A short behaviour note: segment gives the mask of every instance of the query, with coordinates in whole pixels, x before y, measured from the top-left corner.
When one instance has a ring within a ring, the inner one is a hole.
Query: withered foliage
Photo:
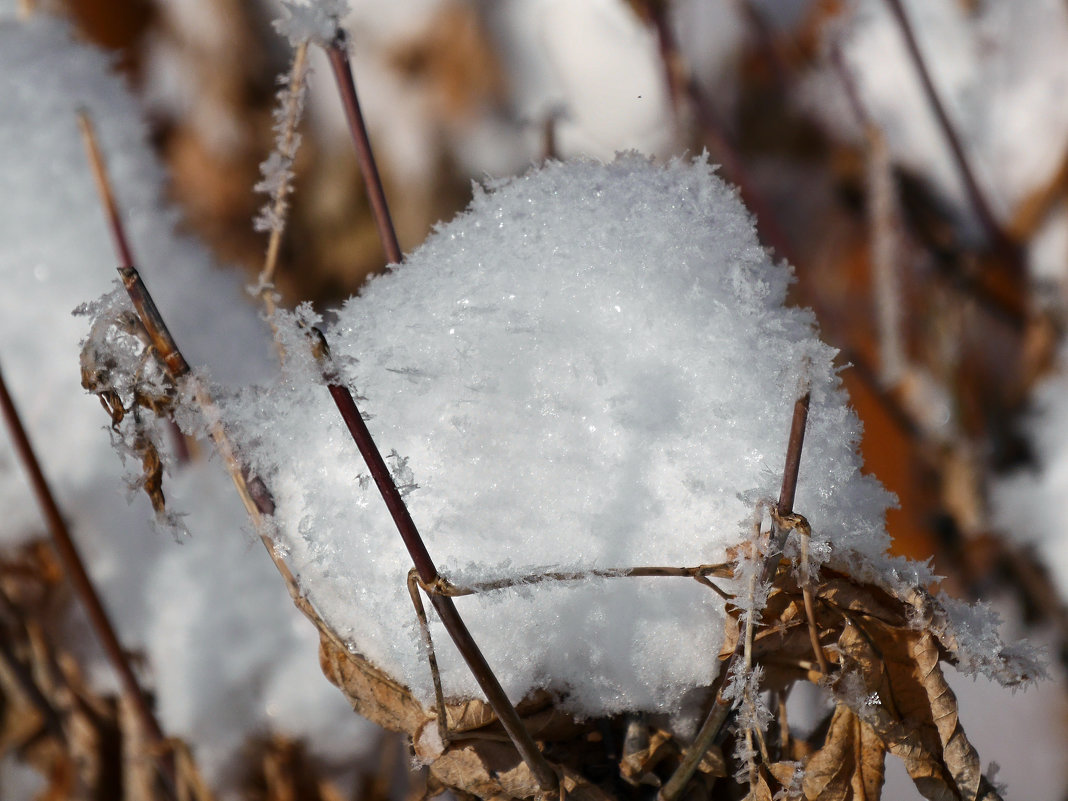
[[[84,678],[76,656],[62,644],[58,634],[65,624],[70,592],[51,549],[42,543],[28,545],[0,561],[0,758],[12,756],[35,770],[42,777],[36,798],[43,800],[135,798],[143,799],[172,798],[178,793],[192,801],[209,801],[212,796],[204,787],[183,743],[166,743],[177,764],[175,788],[165,788],[159,781],[156,765],[157,753],[129,699],[97,693]]]
[[[157,420],[167,420],[172,414],[176,396],[174,383],[158,362],[152,343],[133,309],[117,306],[112,313],[96,316],[81,351],[81,383],[86,390],[96,395],[111,421],[112,442],[122,457],[132,456],[141,462],[141,471],[130,478],[130,487],[143,490],[148,497],[157,516],[164,519],[167,514],[163,485],[164,463],[160,455],[161,445]],[[117,355],[126,352],[136,353],[136,359],[125,361]],[[128,366],[131,362],[137,366],[134,370]]]
[[[811,639],[803,592],[790,562],[783,560],[774,576],[772,590],[751,645],[752,663],[762,670],[761,690],[782,702],[797,682],[811,682],[827,690],[834,703],[827,720],[805,739],[790,730],[783,703],[767,732],[757,732],[756,772],[742,785],[728,778],[740,767],[731,755],[742,730],[725,731],[705,756],[688,792],[695,798],[795,798],[843,801],[880,798],[887,753],[901,759],[920,792],[928,799],[997,799],[997,790],[983,777],[978,756],[959,723],[956,698],[944,679],[941,664],[955,662],[955,642],[935,623],[946,614],[935,598],[921,588],[903,591],[862,583],[826,567],[813,579],[814,621],[829,672],[820,674]],[[487,799],[535,799],[546,795],[512,747],[488,705],[470,700],[447,702],[448,735],[442,737],[434,710],[423,708],[406,688],[327,634],[323,635],[320,656],[325,674],[344,691],[357,712],[387,728],[410,735],[416,758],[428,765],[433,787]],[[690,745],[657,716],[629,716],[581,720],[560,710],[550,695],[539,691],[517,706],[523,721],[561,777],[567,795],[584,798],[648,798],[651,788],[662,787],[680,763]],[[740,627],[732,626],[718,658],[722,669],[736,650]],[[700,703],[706,708],[720,688],[707,688]],[[1017,675],[1021,683],[1034,676]]]

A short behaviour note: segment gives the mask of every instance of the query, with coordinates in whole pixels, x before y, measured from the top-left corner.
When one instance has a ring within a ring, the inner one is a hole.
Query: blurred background
[[[1068,773],[1062,763],[1068,710],[1062,664],[1068,657],[1068,554],[1058,505],[1068,488],[1068,380],[1063,377],[1068,260],[1068,6],[1061,0],[353,0],[347,23],[358,90],[403,249],[415,249],[436,223],[464,209],[475,181],[517,174],[546,158],[609,157],[632,148],[659,160],[707,151],[753,212],[762,242],[796,269],[793,302],[815,310],[825,340],[839,349],[843,381],[865,426],[861,448],[868,467],[900,500],[886,521],[899,554],[932,562],[954,596],[997,602],[1013,631],[1049,645],[1053,679],[1025,702],[966,684],[961,690],[966,727],[984,758],[1003,763],[1012,798],[1068,799]],[[290,47],[270,26],[280,8],[270,0],[66,0],[20,4],[20,14],[57,13],[69,17],[81,37],[109,51],[145,108],[153,146],[166,166],[168,192],[186,226],[253,283],[262,266],[266,238],[250,224],[264,198],[252,192],[273,142],[271,123],[279,77],[289,69]],[[286,306],[308,300],[325,311],[386,266],[328,67],[315,50],[291,211],[276,281]],[[389,768],[367,772],[383,786],[404,756],[392,755]],[[363,798],[386,792],[369,779],[354,793]],[[915,797],[907,786],[885,797]]]

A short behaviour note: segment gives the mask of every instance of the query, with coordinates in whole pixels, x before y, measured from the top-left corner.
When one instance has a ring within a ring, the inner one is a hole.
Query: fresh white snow
[[[750,215],[703,158],[657,166],[633,153],[606,165],[591,161],[556,163],[477,193],[469,211],[438,230],[426,244],[347,303],[325,332],[346,380],[362,397],[370,428],[408,487],[407,502],[434,558],[457,584],[519,576],[548,567],[571,569],[714,563],[748,535],[756,501],[777,495],[794,401],[804,380],[811,384],[813,403],[796,507],[813,522],[815,558],[877,563],[887,546],[882,517],[890,498],[874,479],[862,475],[855,445],[859,426],[840,391],[831,349],[817,340],[810,312],[782,306],[792,273],[757,245]],[[404,582],[411,563],[298,333],[294,328],[282,381],[223,403],[235,437],[276,495],[281,547],[320,613],[352,646],[430,700],[430,680]],[[661,578],[597,580],[505,590],[457,602],[503,684],[515,699],[538,686],[566,694],[569,707],[586,714],[634,709],[674,710],[685,690],[711,681],[724,622],[720,598],[691,580]],[[475,684],[448,644],[439,648],[447,694],[475,695]],[[291,322],[315,323],[305,308]]]

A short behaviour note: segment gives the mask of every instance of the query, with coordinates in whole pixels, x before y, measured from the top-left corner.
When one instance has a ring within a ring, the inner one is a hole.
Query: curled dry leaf
[[[808,798],[818,798],[824,801],[872,801],[879,798],[884,776],[885,746],[871,726],[859,718],[848,706],[838,705],[835,710],[824,746],[813,754],[806,762],[803,783],[804,794]]]
[[[823,568],[813,588],[816,632],[831,668],[829,677],[817,671],[802,592],[791,564],[782,561],[752,644],[752,660],[764,669],[763,689],[783,691],[798,681],[812,681],[830,689],[837,702],[828,726],[819,728],[810,742],[791,737],[785,718],[779,719],[780,737],[768,739],[760,770],[753,776],[748,799],[801,798],[825,801],[867,801],[880,798],[887,752],[901,758],[921,793],[927,798],[995,801],[997,793],[981,773],[978,756],[958,723],[956,700],[939,668],[942,661],[952,661],[957,643],[935,624],[945,616],[936,599],[920,589],[900,590],[861,583],[840,572]],[[433,710],[424,709],[402,684],[390,678],[325,632],[322,622],[321,664],[328,678],[342,689],[358,712],[383,726],[411,735],[416,757],[428,765],[433,784],[483,798],[534,799],[545,795],[484,702],[473,700],[447,704],[448,737],[441,737]],[[661,786],[685,754],[687,741],[641,716],[597,721],[579,721],[555,707],[547,693],[536,693],[517,706],[524,723],[566,782],[569,795],[598,799],[628,797],[624,787]],[[718,798],[716,781],[731,773],[726,747],[715,746],[704,756],[701,779],[710,798]],[[731,626],[718,660],[726,663],[735,649],[739,627]],[[607,727],[618,734],[622,756],[601,741]],[[738,797],[723,784],[723,797]]]

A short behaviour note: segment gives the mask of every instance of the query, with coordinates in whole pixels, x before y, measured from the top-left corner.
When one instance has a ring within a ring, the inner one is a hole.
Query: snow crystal
[[[812,411],[796,506],[813,523],[813,552],[852,562],[851,553],[880,559],[888,542],[881,521],[890,496],[861,472],[855,448],[859,425],[840,392],[831,349],[817,341],[810,312],[782,306],[792,273],[758,246],[749,214],[703,158],[659,167],[630,154],[612,163],[557,163],[477,193],[469,212],[440,228],[424,246],[345,305],[325,332],[345,381],[367,401],[361,407],[383,453],[403,458],[411,513],[445,575],[458,568],[472,581],[522,576],[545,566],[572,569],[715,563],[749,534],[755,499],[777,495],[792,410],[803,376],[813,387]],[[278,520],[291,565],[326,621],[373,662],[410,684],[425,702],[432,691],[404,581],[411,564],[326,390],[308,377],[318,368],[289,344],[288,381],[223,401],[236,437],[276,495]],[[686,689],[711,682],[723,627],[722,602],[704,587],[682,580],[613,578],[529,586],[458,599],[458,606],[512,698],[549,686],[579,712],[674,708]],[[477,689],[440,629],[434,629],[447,694],[477,695]]]

